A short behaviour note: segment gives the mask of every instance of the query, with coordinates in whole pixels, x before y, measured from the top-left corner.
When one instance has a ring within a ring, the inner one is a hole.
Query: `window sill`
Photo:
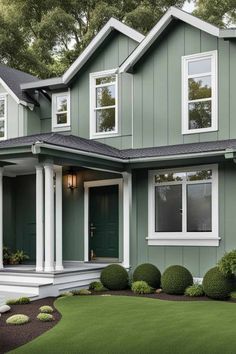
[[[148,245],[151,246],[212,246],[214,247],[219,246],[220,238],[221,237],[209,236],[205,237],[207,236],[202,237],[198,236],[167,236],[163,237],[162,236],[158,237],[147,237],[146,240],[148,241]]]
[[[216,132],[219,130],[216,128],[200,128],[202,129],[198,129],[184,130],[182,131],[182,135],[198,134],[201,133]]]
[[[71,126],[54,126],[56,127],[52,127],[52,132],[58,132],[71,131]]]
[[[120,134],[115,132],[115,133],[99,134],[92,134],[90,137],[90,139],[102,139],[106,138],[119,137],[120,135]]]

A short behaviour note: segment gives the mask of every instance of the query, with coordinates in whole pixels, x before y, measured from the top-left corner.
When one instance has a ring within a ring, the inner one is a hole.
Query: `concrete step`
[[[41,283],[33,283],[21,281],[15,282],[13,282],[9,280],[4,280],[6,281],[0,281],[0,293],[3,292],[9,292],[16,293],[29,294],[37,296],[40,294],[40,289],[43,287],[47,287],[52,285],[52,282],[47,282],[43,284]]]

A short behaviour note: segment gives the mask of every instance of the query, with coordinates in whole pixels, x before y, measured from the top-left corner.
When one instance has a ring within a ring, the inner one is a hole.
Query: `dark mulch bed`
[[[43,322],[39,321],[36,317],[39,312],[39,307],[43,305],[49,305],[53,307],[55,299],[54,297],[49,297],[47,298],[33,301],[29,304],[25,305],[11,305],[11,311],[2,315],[0,318],[0,354],[3,354],[32,340],[56,325],[61,317],[60,313],[54,308],[54,312],[53,315],[56,321],[48,322]],[[29,316],[31,320],[30,322],[21,326],[6,325],[6,319],[15,314],[24,314]]]

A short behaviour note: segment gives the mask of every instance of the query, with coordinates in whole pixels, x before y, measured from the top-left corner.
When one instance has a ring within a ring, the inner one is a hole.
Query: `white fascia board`
[[[43,80],[35,81],[27,83],[24,83],[20,85],[20,86],[22,90],[35,89],[50,86],[63,84],[62,78],[61,77],[57,77],[55,78],[47,79]]]
[[[142,42],[133,52],[121,66],[118,72],[125,72],[129,70],[142,56],[150,47],[154,42],[171,22],[174,19],[178,19],[205,32],[217,37],[220,37],[220,30],[219,28],[204,21],[182,10],[175,7],[171,7],[165,14],[158,22],[148,34]]]
[[[87,61],[95,51],[102,43],[106,38],[114,29],[122,33],[137,42],[139,43],[145,38],[142,34],[126,25],[119,21],[113,18],[111,18],[106,24],[98,33],[86,48],[77,59],[69,68],[64,74],[62,78],[63,83],[67,84],[72,78],[82,67]]]
[[[17,104],[19,104],[24,102],[26,105],[27,103],[23,101],[19,102],[21,101],[19,99],[15,94],[9,87],[1,77],[0,79],[0,83],[4,88],[9,95],[15,100]]]

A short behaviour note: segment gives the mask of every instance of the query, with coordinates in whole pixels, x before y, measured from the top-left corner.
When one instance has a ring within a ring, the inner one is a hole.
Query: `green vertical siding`
[[[227,251],[234,249],[236,244],[236,236],[235,232],[236,226],[235,210],[236,190],[236,167],[234,163],[227,162],[219,165],[219,235],[221,239],[219,247],[198,247],[166,246],[148,246],[146,238],[148,235],[148,170],[142,170],[134,172],[133,179],[133,202],[132,221],[131,244],[131,264],[133,269],[138,264],[145,262],[150,262],[157,265],[162,272],[168,266],[174,264],[178,264],[186,266],[192,272],[194,276],[203,276],[208,269],[216,264],[217,260]]]

